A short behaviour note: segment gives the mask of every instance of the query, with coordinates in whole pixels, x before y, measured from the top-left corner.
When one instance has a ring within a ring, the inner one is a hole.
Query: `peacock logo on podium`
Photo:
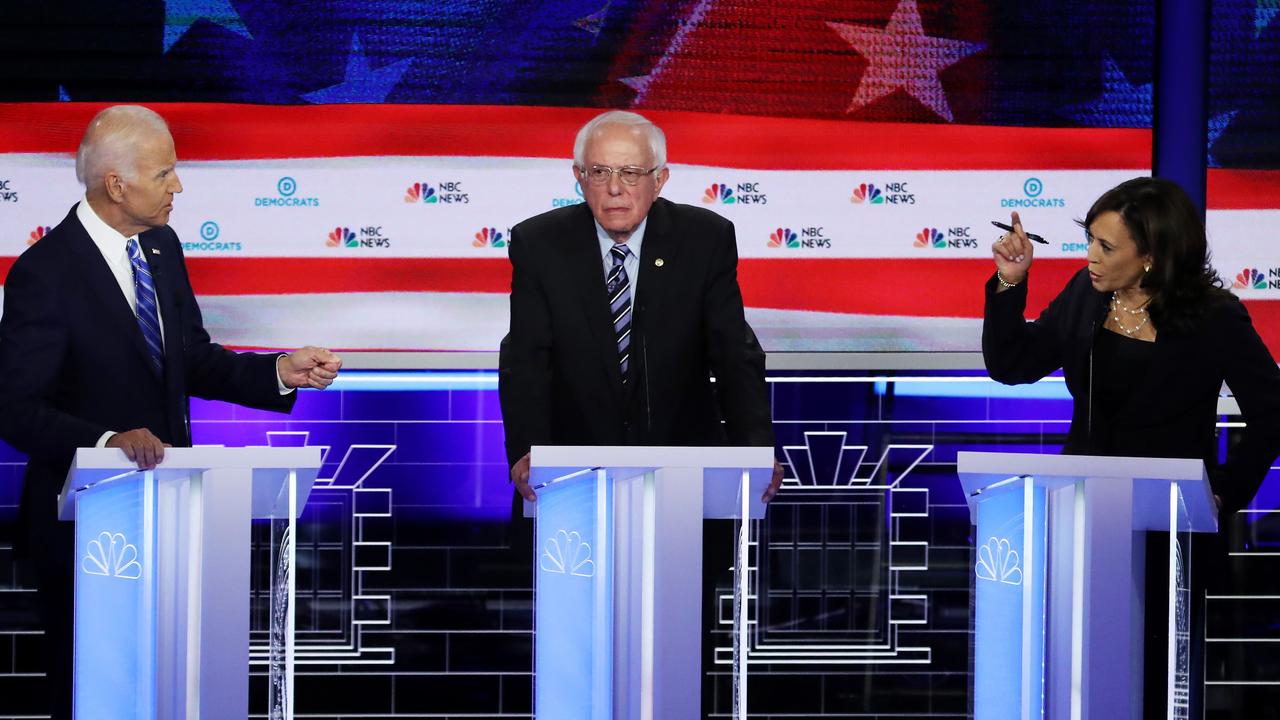
[[[593,577],[595,569],[590,544],[583,541],[577,531],[568,532],[561,528],[556,535],[547,539],[540,557],[540,566],[543,571],[551,573],[566,574],[587,578]],[[570,559],[571,563],[566,563],[566,558]]]
[[[1012,548],[1008,539],[992,537],[978,550],[978,560],[975,567],[976,576],[981,580],[996,581],[1015,586],[1022,584],[1023,574],[1020,564],[1020,557],[1018,552]]]
[[[102,531],[98,537],[87,544],[87,551],[81,562],[81,568],[86,574],[135,580],[140,578],[142,568],[137,559],[138,555],[136,546],[127,542],[124,534]]]

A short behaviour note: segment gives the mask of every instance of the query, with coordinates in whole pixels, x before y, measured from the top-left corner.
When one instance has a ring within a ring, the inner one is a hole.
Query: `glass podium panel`
[[[991,496],[978,506],[973,573],[975,606],[974,617],[975,632],[973,710],[975,720],[1044,718],[1045,671],[1044,660],[1046,611],[1046,559],[1047,509],[1045,488],[1034,484],[1032,478],[1015,478],[1006,486],[993,490]]]
[[[538,488],[535,556],[536,635],[535,640],[535,707],[538,720],[609,720],[613,715],[613,571],[612,484],[604,470],[588,470]],[[648,492],[652,492],[652,474],[648,474]]]
[[[296,606],[296,549],[298,504],[297,474],[291,471],[280,485],[275,502],[265,520],[269,527],[269,560],[268,571],[269,589],[268,720],[291,720],[294,716],[294,681]]]
[[[74,655],[75,674],[74,703],[76,717],[133,718],[151,720],[157,717],[156,666],[157,599],[156,526],[157,497],[155,473],[145,472],[99,483],[76,494],[75,650]]]
[[[1167,717],[1171,720],[1186,720],[1190,717],[1191,667],[1192,642],[1191,625],[1192,620],[1191,569],[1192,537],[1190,517],[1181,487],[1177,482],[1169,484],[1169,543],[1168,572],[1169,584],[1167,600],[1168,606],[1167,675]]]

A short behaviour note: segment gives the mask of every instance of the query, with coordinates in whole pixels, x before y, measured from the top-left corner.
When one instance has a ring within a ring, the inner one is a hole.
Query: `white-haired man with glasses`
[[[509,467],[519,495],[534,501],[535,494],[528,484],[531,445],[774,445],[770,408],[764,377],[764,354],[746,321],[736,274],[737,252],[733,223],[705,209],[674,203],[658,197],[669,176],[664,132],[639,114],[611,110],[594,118],[579,130],[574,147],[573,174],[584,190],[585,204],[556,209],[521,222],[513,228],[509,252],[513,270],[510,327],[500,352],[500,392]],[[782,478],[777,466],[765,499],[772,498]]]

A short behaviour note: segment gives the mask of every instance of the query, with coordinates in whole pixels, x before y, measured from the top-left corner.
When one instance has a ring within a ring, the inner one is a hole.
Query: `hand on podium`
[[[536,494],[530,486],[528,482],[530,474],[531,455],[527,453],[512,466],[510,473],[511,480],[515,485],[517,492],[526,500],[531,501],[536,501]]]
[[[770,484],[761,497],[761,501],[765,503],[770,502],[779,490],[783,478],[784,472],[780,463],[775,459],[773,472]]]
[[[105,446],[119,448],[123,450],[130,461],[136,462],[139,470],[152,470],[164,459],[164,448],[171,446],[164,443],[147,428],[138,428],[128,431],[114,434],[106,441]]]

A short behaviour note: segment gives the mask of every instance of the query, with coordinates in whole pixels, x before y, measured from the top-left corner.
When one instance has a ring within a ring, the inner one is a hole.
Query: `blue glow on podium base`
[[[612,685],[613,611],[611,484],[599,472],[568,480],[539,489],[535,553],[536,583],[536,616],[535,665],[537,676],[535,696],[536,717],[540,720],[608,720],[613,717]]]
[[[979,505],[975,570],[974,720],[1009,720],[1044,717],[1044,688],[1046,490],[1042,487],[1032,487],[1029,480],[1020,480]]]
[[[154,570],[155,534],[155,481],[151,472],[141,478],[110,481],[84,491],[77,496],[75,610],[75,658],[74,713],[76,718],[124,718],[152,720],[156,717],[156,576]]]

